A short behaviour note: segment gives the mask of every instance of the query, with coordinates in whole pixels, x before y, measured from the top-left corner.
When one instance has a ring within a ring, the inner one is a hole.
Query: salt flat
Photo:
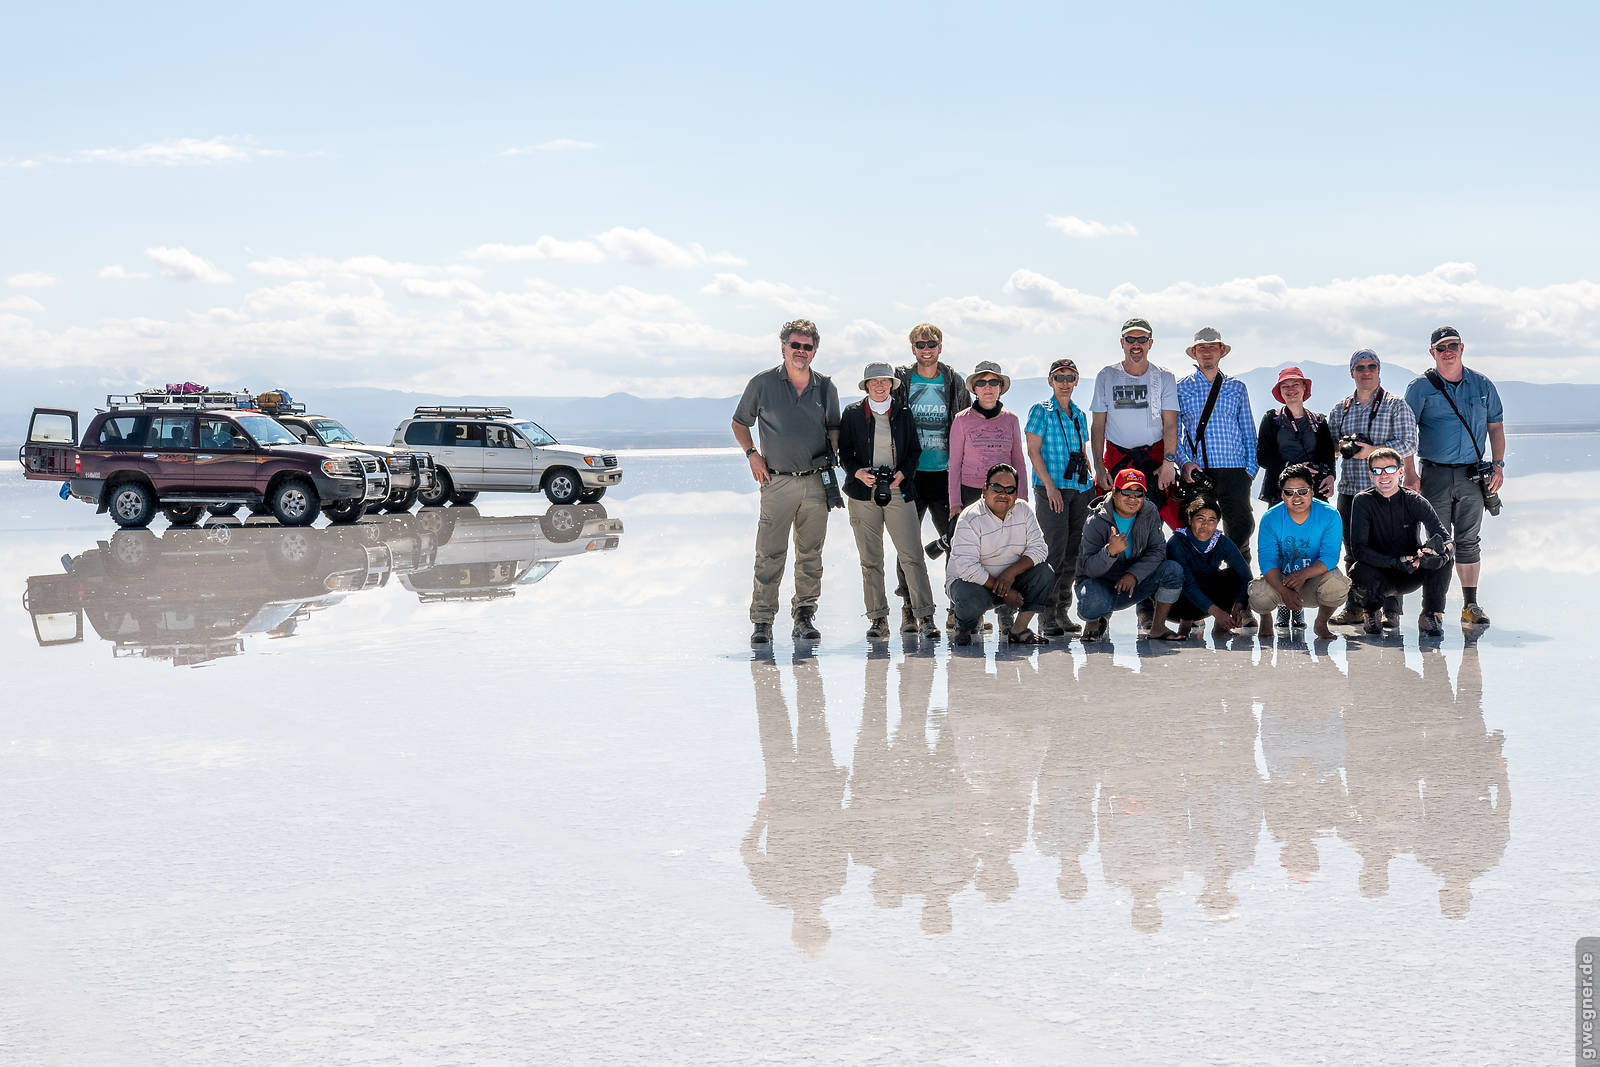
[[[0,481],[0,642],[6,698],[0,720],[0,1061],[7,1064],[680,1063],[1528,1064],[1558,1062],[1571,1053],[1573,941],[1600,932],[1592,606],[1600,589],[1600,436],[1512,437],[1505,514],[1486,521],[1483,601],[1496,623],[1472,642],[1451,622],[1441,648],[1420,648],[1412,619],[1397,638],[1149,648],[1119,616],[1110,646],[1018,650],[901,640],[869,647],[849,523],[831,518],[819,645],[751,653],[746,613],[757,498],[738,454],[639,454],[603,507],[579,515],[515,495],[343,529],[232,528],[113,536],[111,521],[7,471]]]

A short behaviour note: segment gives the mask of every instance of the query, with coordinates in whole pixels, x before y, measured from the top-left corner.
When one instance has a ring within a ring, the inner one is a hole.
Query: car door
[[[482,452],[482,488],[529,491],[537,484],[533,477],[535,454],[526,440],[510,427],[503,424],[486,424],[485,429],[485,443]]]
[[[19,459],[25,478],[55,481],[72,477],[76,470],[77,452],[77,412],[63,409],[35,408],[32,413],[27,439],[19,452]]]
[[[201,415],[198,420],[197,450],[195,456],[194,476],[195,492],[222,497],[246,497],[256,490],[257,471],[262,459],[243,430],[228,417],[221,415]]]
[[[439,462],[447,468],[456,487],[463,490],[475,490],[481,487],[483,478],[483,462],[485,438],[485,428],[482,422],[456,421],[447,423],[439,453],[443,457]]]
[[[196,417],[192,414],[158,414],[151,416],[140,454],[141,468],[149,475],[158,497],[191,497],[195,492],[195,449]]]

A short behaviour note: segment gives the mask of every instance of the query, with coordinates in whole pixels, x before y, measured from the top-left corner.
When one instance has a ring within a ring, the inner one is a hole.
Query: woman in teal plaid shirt
[[[1036,514],[1048,548],[1048,561],[1055,574],[1054,609],[1041,617],[1041,632],[1047,636],[1059,636],[1082,629],[1069,616],[1078,552],[1088,508],[1094,497],[1092,468],[1088,455],[1089,425],[1086,415],[1071,399],[1080,375],[1073,360],[1065,358],[1052,362],[1048,377],[1053,396],[1032,406],[1025,428],[1025,439],[1033,474]]]

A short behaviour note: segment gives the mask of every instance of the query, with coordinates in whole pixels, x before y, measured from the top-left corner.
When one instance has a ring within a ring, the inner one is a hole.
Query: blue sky
[[[905,358],[905,330],[924,319],[943,325],[957,365],[989,357],[1024,375],[1065,353],[1093,366],[1115,358],[1116,324],[1136,312],[1156,321],[1157,361],[1183,367],[1185,339],[1206,323],[1224,330],[1236,370],[1291,359],[1339,361],[1360,344],[1417,363],[1431,327],[1449,320],[1467,335],[1469,361],[1505,379],[1600,381],[1594,121],[1595,8],[1503,5],[1350,5],[1319,12],[1278,5],[1011,8],[891,5],[869,7],[276,6],[245,12],[198,4],[148,10],[64,3],[9,11],[0,57],[0,136],[0,368],[54,365],[116,381],[208,377],[218,381],[394,385],[478,392],[727,394],[775,357],[777,325],[809,312],[825,335],[818,366],[851,377],[869,357]]]

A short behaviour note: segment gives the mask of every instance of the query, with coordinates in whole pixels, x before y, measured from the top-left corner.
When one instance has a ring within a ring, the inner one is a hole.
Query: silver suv
[[[422,406],[396,428],[392,444],[431,455],[436,469],[435,486],[418,492],[418,500],[426,506],[470,503],[480,491],[534,492],[542,490],[553,504],[597,501],[624,474],[615,454],[608,450],[561,444],[537,423],[515,417],[509,408]]]

